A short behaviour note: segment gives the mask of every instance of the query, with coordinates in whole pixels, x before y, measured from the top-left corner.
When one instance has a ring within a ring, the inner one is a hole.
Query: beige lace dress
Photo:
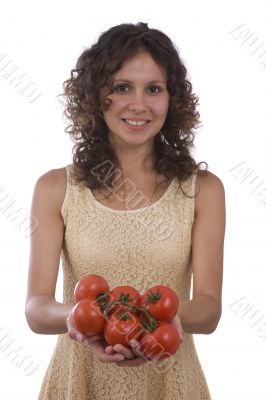
[[[191,250],[191,232],[194,216],[194,200],[184,196],[175,178],[161,198],[149,206],[137,209],[117,210],[107,207],[97,201],[90,189],[86,188],[84,184],[74,185],[71,179],[71,163],[67,168],[67,188],[62,210],[62,214],[65,225],[65,231],[61,257],[64,277],[63,288],[63,300],[66,305],[74,304],[73,293],[75,284],[80,277],[87,274],[100,274],[106,278],[111,288],[117,285],[132,285],[142,293],[148,288],[158,284],[166,285],[176,291],[181,301],[190,299],[191,280],[192,274],[190,266]],[[113,363],[103,363],[97,359],[89,345],[71,340],[66,333],[59,335],[53,355],[45,375],[38,400],[211,400],[210,394],[194,344],[193,335],[185,333],[183,342],[177,352],[169,358],[159,362],[151,361],[136,367],[120,367]],[[195,173],[182,184],[183,190],[190,195],[195,191]]]

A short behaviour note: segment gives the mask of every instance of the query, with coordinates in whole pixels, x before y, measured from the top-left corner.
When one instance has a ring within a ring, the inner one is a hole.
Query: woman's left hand
[[[182,326],[180,318],[178,314],[177,313],[171,323],[172,324],[175,326],[179,334],[181,341],[182,343],[183,339],[183,336],[184,332]]]
[[[137,342],[136,346],[131,345],[131,349],[125,347],[120,344],[118,344],[114,346],[107,346],[105,349],[106,353],[110,354],[119,353],[124,355],[125,359],[126,360],[119,361],[114,363],[117,365],[123,367],[133,366],[137,366],[142,364],[148,361],[141,353],[140,347],[140,343]],[[182,343],[183,339],[183,334],[184,334],[180,318],[178,314],[177,313],[171,323],[175,326],[179,334]]]

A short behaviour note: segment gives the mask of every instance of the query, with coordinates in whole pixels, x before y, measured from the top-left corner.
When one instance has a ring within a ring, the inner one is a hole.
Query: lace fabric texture
[[[168,285],[177,293],[181,301],[190,299],[192,271],[190,266],[191,254],[191,233],[194,216],[195,199],[183,195],[176,178],[172,182],[162,197],[154,203],[146,207],[133,210],[114,210],[104,206],[95,199],[91,191],[82,183],[75,186],[71,178],[72,164],[66,166],[67,172],[67,188],[61,211],[65,226],[65,231],[61,255],[63,272],[63,303],[74,306],[73,291],[78,278],[87,274],[99,274],[106,278],[111,288],[120,285],[132,285],[142,293],[148,288],[158,284]],[[211,400],[207,383],[194,344],[193,335],[185,333],[183,342],[177,352],[169,358],[159,362],[151,361],[136,367],[120,367],[112,363],[104,363],[98,360],[88,344],[81,344],[69,338],[67,334],[59,335],[54,351],[43,381],[38,400]],[[195,195],[195,173],[182,184],[183,190],[189,195]]]

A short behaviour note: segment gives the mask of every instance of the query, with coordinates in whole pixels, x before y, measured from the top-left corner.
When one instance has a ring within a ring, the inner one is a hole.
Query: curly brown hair
[[[120,165],[117,155],[108,138],[108,129],[103,116],[102,110],[108,106],[102,102],[100,95],[100,89],[107,88],[110,94],[114,92],[112,77],[121,67],[123,63],[142,50],[147,51],[158,65],[162,66],[167,74],[167,89],[170,96],[168,113],[162,129],[154,136],[155,171],[166,176],[166,182],[176,176],[182,190],[181,182],[187,179],[200,168],[200,164],[206,164],[206,173],[209,165],[205,162],[196,163],[190,152],[196,134],[192,131],[200,124],[200,114],[195,110],[199,100],[192,92],[192,86],[187,77],[187,71],[180,57],[177,49],[168,36],[159,30],[149,28],[147,23],[140,22],[136,24],[126,23],[112,27],[100,35],[97,42],[83,52],[77,60],[76,67],[71,70],[71,77],[63,83],[64,93],[59,95],[66,97],[64,116],[71,120],[72,124],[65,128],[65,132],[70,134],[71,139],[75,144],[72,149],[74,169],[74,176],[76,183],[83,181],[85,185],[91,189],[96,189],[105,186],[113,190],[117,172]],[[110,167],[106,176],[106,165]]]

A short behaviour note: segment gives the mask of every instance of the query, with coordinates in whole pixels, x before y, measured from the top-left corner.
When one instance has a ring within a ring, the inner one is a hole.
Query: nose
[[[131,98],[128,106],[130,111],[141,112],[146,110],[146,105],[144,95],[143,93],[134,93]]]

